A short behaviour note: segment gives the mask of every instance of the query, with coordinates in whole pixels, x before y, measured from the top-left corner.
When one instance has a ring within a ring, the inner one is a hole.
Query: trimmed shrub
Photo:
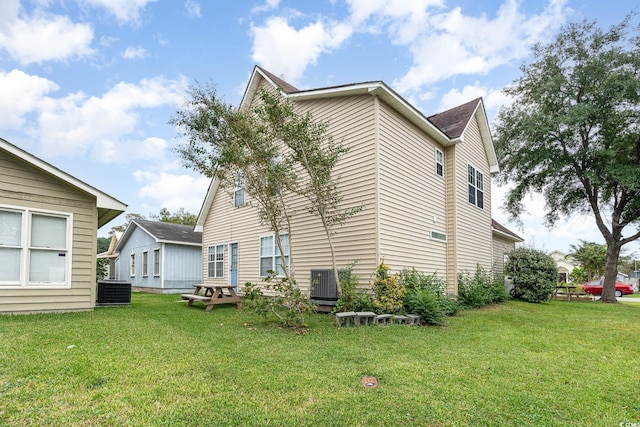
[[[528,248],[518,248],[511,252],[508,261],[505,266],[505,274],[511,276],[513,281],[513,287],[511,291],[511,296],[516,299],[528,302],[537,303],[548,300],[555,289],[558,281],[558,272],[556,264],[552,257],[539,250]]]
[[[508,297],[505,288],[503,276],[493,276],[478,265],[476,271],[472,277],[469,273],[459,274],[458,279],[458,302],[462,308],[479,308],[491,304],[504,302]]]
[[[399,314],[403,313],[403,299],[406,293],[404,286],[397,280],[397,275],[390,276],[389,271],[389,267],[385,264],[384,259],[376,269],[376,277],[372,287],[376,297],[374,301],[375,307],[375,311],[378,313]]]

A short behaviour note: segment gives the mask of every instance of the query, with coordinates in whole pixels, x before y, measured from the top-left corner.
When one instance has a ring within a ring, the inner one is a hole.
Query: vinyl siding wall
[[[509,253],[515,249],[515,244],[513,241],[494,234],[492,243],[493,245],[493,271],[498,274],[504,274],[504,256]]]
[[[328,132],[339,142],[348,146],[350,150],[338,163],[334,171],[339,180],[343,198],[343,208],[362,206],[363,210],[348,220],[346,224],[337,228],[333,240],[338,266],[343,267],[355,260],[359,260],[353,272],[360,275],[364,284],[374,270],[377,259],[375,233],[375,166],[373,153],[375,138],[374,113],[374,97],[364,96],[302,102],[297,104],[301,112],[309,111],[317,120],[330,120]],[[221,182],[203,228],[203,282],[225,284],[229,282],[229,253],[226,245],[224,278],[207,278],[207,253],[210,245],[238,243],[238,282],[240,287],[247,282],[260,283],[259,271],[260,237],[274,234],[266,227],[260,225],[256,209],[248,204],[239,208],[234,208],[230,185],[225,186]],[[291,260],[295,269],[297,282],[304,291],[310,290],[310,269],[331,268],[331,258],[327,237],[318,218],[307,213],[304,207],[306,202],[300,198],[294,198],[294,214],[292,218],[293,233],[290,237]],[[247,195],[245,201],[251,203]]]
[[[162,283],[162,288],[164,293],[174,293],[193,290],[192,284],[202,283],[201,265],[202,251],[201,247],[163,243],[160,253],[165,263],[161,262],[160,267]],[[153,265],[150,265],[150,273],[152,274]]]
[[[72,242],[70,247],[71,259],[71,289],[39,288],[0,288],[0,312],[35,312],[92,310],[95,304],[95,294],[96,290],[95,273],[97,218],[96,201],[94,197],[79,191],[66,183],[44,173],[27,163],[4,152],[0,152],[0,205],[37,209],[73,214],[72,221]]]
[[[472,119],[464,135],[464,140],[456,145],[456,153],[456,234],[457,268],[458,272],[465,272],[474,273],[478,264],[488,272],[492,266],[491,197],[491,178],[488,162],[478,127],[477,120]],[[469,164],[484,174],[484,207],[481,209],[468,202],[468,186],[467,169]]]
[[[445,163],[447,158],[446,150],[427,137],[385,104],[380,101],[380,155],[379,159],[380,177],[380,254],[392,272],[412,267],[428,274],[436,273],[444,278],[446,274],[447,264],[447,242],[431,239],[431,230],[447,234],[446,179],[449,171],[445,170],[445,176],[441,177],[436,173],[435,150],[437,148],[445,153]]]
[[[120,250],[118,274],[118,279],[131,282],[132,287],[149,292],[170,293],[176,293],[193,290],[192,284],[201,283],[201,270],[200,265],[202,256],[200,247],[180,245],[175,244],[158,242],[146,232],[136,226]],[[160,263],[160,276],[153,276],[155,249],[159,249]],[[131,254],[135,254],[135,276],[130,276],[130,266]],[[147,265],[147,275],[143,277],[143,254],[146,250],[148,258]]]

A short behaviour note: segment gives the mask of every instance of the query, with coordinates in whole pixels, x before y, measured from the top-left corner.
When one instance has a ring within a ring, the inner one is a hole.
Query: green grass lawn
[[[97,308],[94,312],[0,317],[0,426],[145,425],[277,426],[281,425],[362,426],[466,425],[525,426],[585,425],[618,426],[621,422],[640,423],[639,381],[640,375],[640,304],[554,301],[543,304],[510,303],[488,309],[464,312],[443,327],[375,326],[337,329],[328,315],[314,315],[309,318],[310,332],[301,336],[229,306],[217,307],[211,312],[177,303],[178,296],[134,294],[130,307]],[[361,386],[361,377],[370,375],[378,378],[379,388],[369,389]]]

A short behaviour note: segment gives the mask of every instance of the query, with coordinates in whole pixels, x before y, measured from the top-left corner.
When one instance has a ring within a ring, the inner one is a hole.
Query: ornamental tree
[[[619,257],[622,247],[640,237],[640,28],[630,28],[632,14],[621,22],[604,31],[593,22],[574,23],[564,27],[550,44],[534,46],[532,61],[521,67],[522,75],[503,91],[514,101],[499,111],[496,128],[496,151],[501,162],[497,182],[501,184],[515,183],[509,192],[504,206],[514,219],[524,211],[522,200],[529,193],[539,193],[545,197],[546,224],[552,227],[561,216],[587,214],[593,216],[607,247],[602,302],[615,302],[615,282]]]

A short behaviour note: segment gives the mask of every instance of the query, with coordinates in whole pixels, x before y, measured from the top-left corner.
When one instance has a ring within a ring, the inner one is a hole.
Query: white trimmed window
[[[431,239],[445,242],[447,241],[447,237],[446,233],[441,232],[436,230],[431,230]]]
[[[154,249],[154,261],[153,272],[154,276],[159,276],[160,274],[160,249]]]
[[[208,278],[224,278],[224,251],[225,245],[223,244],[208,246]]]
[[[135,264],[136,262],[135,257],[135,253],[131,253],[133,254],[130,254],[130,275],[131,277],[135,277],[135,269],[136,265]]]
[[[142,275],[143,277],[147,277],[148,275],[148,251],[144,251],[142,254]]]
[[[282,258],[279,252],[275,236],[264,236],[260,238],[260,276],[264,277],[268,275],[268,271],[274,271],[278,277],[284,277],[284,270],[282,262]],[[288,269],[290,267],[289,250],[289,239],[288,234],[281,234],[280,237],[283,248],[285,260]]]
[[[24,287],[33,286],[43,286],[70,287],[70,274],[71,262],[70,249],[72,216],[68,214],[49,213],[26,209],[0,208],[0,286]]]
[[[483,174],[474,167],[472,165],[468,165],[468,201],[479,208],[483,209],[484,205],[484,183]]]
[[[441,150],[437,149],[435,149],[435,158],[436,170],[436,174],[442,177],[444,176],[444,154]]]
[[[238,175],[235,180],[234,187],[234,208],[238,208],[244,205],[245,201],[244,181],[242,176]]]

